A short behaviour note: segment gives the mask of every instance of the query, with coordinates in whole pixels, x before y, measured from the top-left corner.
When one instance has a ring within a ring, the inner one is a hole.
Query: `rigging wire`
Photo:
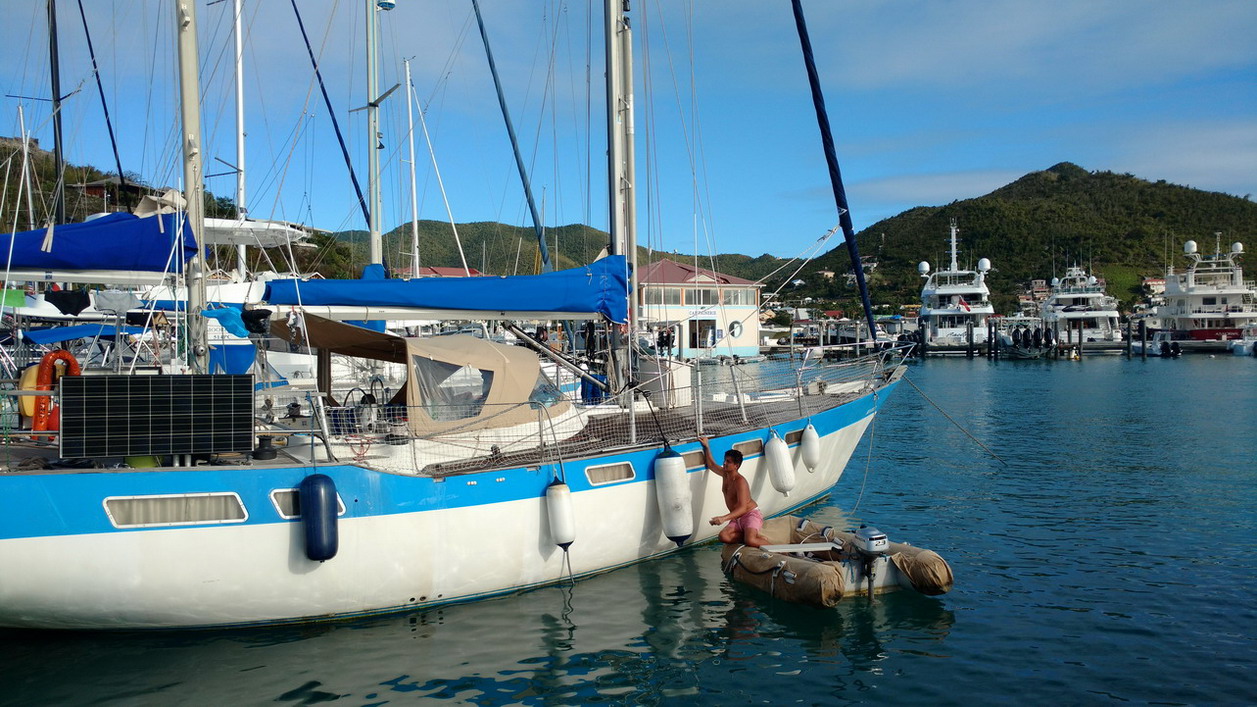
[[[921,388],[905,374],[903,378],[915,390],[941,414],[980,447],[997,460],[1008,467],[1008,463],[996,454],[950,415],[940,406],[927,396]]]

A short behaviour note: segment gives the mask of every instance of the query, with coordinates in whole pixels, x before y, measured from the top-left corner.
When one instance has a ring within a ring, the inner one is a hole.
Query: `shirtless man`
[[[711,518],[710,525],[728,523],[719,534],[720,541],[727,544],[742,544],[753,547],[758,547],[768,543],[760,534],[763,523],[763,517],[750,493],[748,481],[738,473],[743,460],[742,452],[731,450],[725,453],[723,465],[717,465],[711,451],[707,437],[699,437],[699,441],[704,449],[706,468],[722,477],[722,491],[729,513]]]

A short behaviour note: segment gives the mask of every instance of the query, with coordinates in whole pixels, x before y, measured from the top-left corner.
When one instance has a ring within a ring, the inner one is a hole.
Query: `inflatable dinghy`
[[[736,580],[768,592],[775,597],[820,608],[834,607],[846,596],[869,595],[907,588],[931,596],[944,594],[954,586],[951,567],[935,552],[902,543],[893,543],[875,529],[863,527],[854,532],[844,532],[797,517],[785,516],[765,521],[761,533],[771,544],[758,548],[733,544],[722,549],[722,564],[725,574]]]

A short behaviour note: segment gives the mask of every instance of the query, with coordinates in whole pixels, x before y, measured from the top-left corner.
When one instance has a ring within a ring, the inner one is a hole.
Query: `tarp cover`
[[[0,258],[9,253],[12,240],[12,256],[7,265],[12,269],[65,270],[111,270],[151,272],[182,271],[184,263],[196,253],[196,245],[190,227],[183,221],[183,239],[177,248],[179,217],[173,213],[142,218],[126,213],[114,213],[85,222],[58,225],[53,229],[51,250],[45,253],[42,248],[49,229],[39,229],[12,234],[0,233]],[[171,259],[172,251],[178,255]]]
[[[405,280],[273,280],[267,284],[264,300],[273,305],[404,307],[423,309],[492,311],[506,313],[517,312],[597,313],[618,324],[627,322],[628,272],[624,256],[609,256],[586,266],[537,275],[502,277],[429,278]]]
[[[23,331],[23,336],[31,342],[42,345],[86,338],[104,337],[112,339],[118,331],[114,326],[97,324],[84,324],[71,326],[29,330]],[[121,333],[131,335],[144,333],[144,327],[126,326],[121,328]]]

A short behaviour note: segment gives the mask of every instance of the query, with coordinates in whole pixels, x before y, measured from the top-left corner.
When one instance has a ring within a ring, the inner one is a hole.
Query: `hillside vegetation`
[[[1162,274],[1168,261],[1182,268],[1182,243],[1195,239],[1204,251],[1213,252],[1215,232],[1220,232],[1223,249],[1236,239],[1257,248],[1257,205],[1248,199],[1109,172],[1090,172],[1072,163],[1061,163],[1043,171],[1031,173],[986,195],[937,207],[918,207],[879,222],[857,234],[862,255],[875,257],[880,263],[870,279],[875,301],[902,303],[915,301],[922,281],[915,268],[920,261],[946,265],[949,222],[955,218],[960,229],[960,264],[972,266],[982,257],[990,258],[994,268],[988,280],[1000,312],[1009,311],[1020,288],[1032,278],[1049,279],[1073,263],[1092,266],[1096,274],[1109,280],[1109,292],[1128,305],[1138,298],[1141,278]],[[842,282],[823,286],[813,274],[818,270],[849,271],[849,261],[845,249],[834,249],[808,267],[806,292],[834,298],[848,298],[854,295]]]
[[[949,223],[954,219],[960,228],[960,265],[971,266],[984,256],[994,263],[989,281],[999,312],[1012,311],[1017,293],[1031,278],[1049,279],[1073,263],[1085,264],[1109,282],[1109,291],[1128,307],[1140,297],[1141,278],[1161,274],[1168,263],[1182,267],[1182,242],[1193,238],[1205,252],[1214,248],[1214,233],[1220,232],[1223,247],[1236,240],[1257,249],[1257,204],[1245,198],[1109,172],[1092,172],[1066,162],[1025,176],[986,195],[934,207],[916,207],[866,228],[857,235],[862,256],[879,264],[869,277],[874,304],[898,305],[917,302],[921,283],[916,263],[946,264]],[[456,238],[451,224],[427,220],[419,222],[420,262],[425,265],[460,267],[459,240],[468,266],[491,274],[528,274],[537,268],[537,247],[533,229],[492,222],[459,223]],[[25,198],[18,200],[17,181],[21,157],[11,140],[0,144],[0,162],[11,164],[0,224],[5,230],[41,227],[49,212],[55,177],[51,154],[38,149],[32,153],[35,220],[30,220]],[[847,250],[839,237],[833,249],[806,265],[799,277],[804,284],[783,287],[789,300],[811,297],[855,312],[856,293],[841,275],[850,271]],[[312,237],[318,249],[297,249],[298,268],[333,278],[357,277],[366,258],[366,232],[358,230]],[[724,254],[698,257],[698,265],[750,280],[765,280],[766,292],[781,288],[797,267],[771,255]],[[606,232],[580,224],[547,228],[546,237],[556,269],[590,263],[609,242]],[[411,265],[411,226],[404,223],[385,235],[385,262],[394,268]],[[73,222],[104,209],[104,201],[67,189],[67,216]],[[67,165],[67,183],[91,182],[110,175],[96,168]],[[207,215],[230,217],[235,211],[230,199],[206,194]],[[694,255],[639,251],[639,263],[666,257],[690,263]],[[816,274],[823,269],[839,274],[831,281]],[[116,191],[108,206],[117,207]]]

